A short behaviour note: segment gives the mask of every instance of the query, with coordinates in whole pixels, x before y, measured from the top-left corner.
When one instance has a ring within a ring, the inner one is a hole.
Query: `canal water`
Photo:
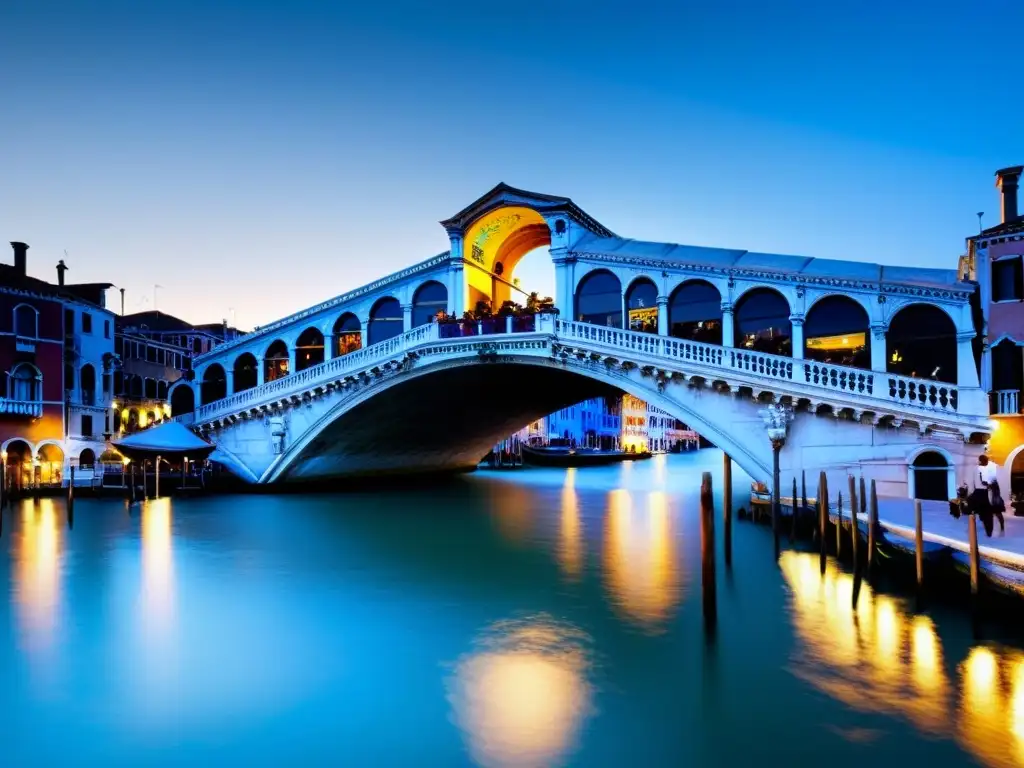
[[[183,501],[155,500],[127,509],[123,502],[78,499],[72,531],[60,500],[27,501],[4,514],[0,561],[0,761],[5,766],[68,765],[636,766],[863,765],[1024,765],[1024,653],[1008,644],[974,642],[969,624],[957,609],[917,615],[910,600],[864,588],[853,612],[851,575],[831,564],[822,578],[816,555],[786,550],[776,563],[768,529],[737,521],[734,527],[734,568],[718,567],[718,632],[709,642],[702,624],[697,488],[702,469],[721,474],[721,453],[706,451],[606,468],[479,473],[431,487],[340,494],[216,497]]]

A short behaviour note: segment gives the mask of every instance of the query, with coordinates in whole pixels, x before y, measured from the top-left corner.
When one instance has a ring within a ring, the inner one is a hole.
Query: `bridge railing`
[[[751,374],[771,380],[788,381],[830,391],[886,401],[896,406],[910,406],[954,414],[959,410],[957,385],[936,381],[915,379],[890,373],[847,367],[682,339],[558,319],[555,333],[560,339],[603,346],[653,358],[666,358],[713,368]]]

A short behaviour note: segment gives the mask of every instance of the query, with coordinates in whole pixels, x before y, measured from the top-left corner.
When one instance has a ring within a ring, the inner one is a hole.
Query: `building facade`
[[[998,425],[989,442],[988,449],[991,457],[1000,467],[1001,485],[1017,494],[1024,493],[1024,406],[1021,395],[1024,386],[1024,267],[1024,219],[1019,208],[1018,189],[1024,166],[1014,166],[996,171],[996,183],[1000,196],[1000,223],[967,239],[967,253],[961,264],[961,274],[979,284],[980,307],[984,329],[981,378],[982,388],[988,392],[992,419]]]

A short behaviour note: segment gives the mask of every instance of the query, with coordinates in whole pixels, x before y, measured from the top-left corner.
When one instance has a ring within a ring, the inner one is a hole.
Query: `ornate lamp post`
[[[781,503],[780,452],[785,444],[788,431],[788,427],[794,416],[792,407],[786,404],[772,403],[760,411],[773,449],[772,514],[772,527],[776,553],[778,553],[779,545],[778,523],[781,512]]]

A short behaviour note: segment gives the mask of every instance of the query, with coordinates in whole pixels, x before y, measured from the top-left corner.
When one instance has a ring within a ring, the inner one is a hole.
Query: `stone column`
[[[403,331],[407,332],[412,329],[412,304],[402,304],[403,320]]]
[[[265,383],[266,361],[262,358],[257,358],[256,369],[257,387]],[[199,403],[198,397],[197,397],[195,402]]]
[[[871,326],[869,333],[871,334],[871,370],[876,372],[887,373],[887,356],[886,327],[882,325],[877,324]]]
[[[233,369],[225,369],[225,379],[226,397],[231,396],[234,392],[234,373]]]
[[[958,386],[962,388],[979,388],[980,384],[973,351],[973,341],[976,336],[974,330],[958,332],[957,337],[957,370],[958,374],[957,381]]]
[[[790,316],[792,332],[791,330],[791,342],[792,350],[791,355],[793,359],[804,359],[805,353],[804,344],[805,346],[804,333],[804,316]]]
[[[623,291],[621,298],[621,314],[622,312],[621,327],[624,329],[629,329],[628,310],[625,291]]]
[[[291,375],[295,373],[297,369],[297,352],[294,341],[288,348],[288,375]]]
[[[361,348],[365,348],[369,344],[368,336],[368,332],[369,320],[364,318],[361,322]]]
[[[669,324],[668,304],[669,300],[668,296],[660,295],[657,298],[658,314],[658,334],[664,336],[668,336],[670,331]]]
[[[726,347],[734,347],[734,317],[732,304],[728,303],[722,303],[722,344]]]
[[[460,318],[465,310],[465,277],[463,261],[463,234],[459,232],[449,232],[450,242],[450,257],[448,277],[448,314]]]

